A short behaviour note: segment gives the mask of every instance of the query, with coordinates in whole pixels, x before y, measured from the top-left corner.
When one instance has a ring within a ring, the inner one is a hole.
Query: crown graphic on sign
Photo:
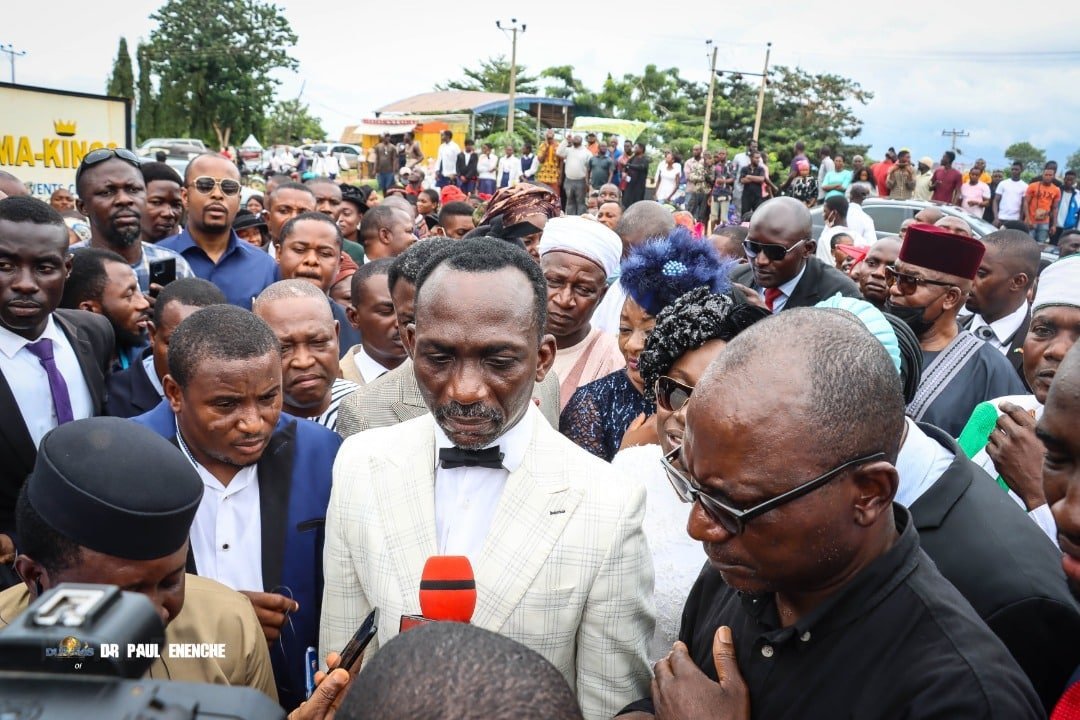
[[[54,129],[57,135],[68,137],[76,135],[77,130],[77,125],[76,121],[72,121],[54,120]]]

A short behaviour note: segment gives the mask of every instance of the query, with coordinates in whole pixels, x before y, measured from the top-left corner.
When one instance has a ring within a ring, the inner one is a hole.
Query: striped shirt
[[[186,259],[177,252],[164,247],[146,242],[142,242],[143,253],[139,261],[131,266],[135,273],[138,280],[141,292],[145,293],[149,292],[150,278],[150,263],[159,260],[176,259],[176,279],[195,277],[194,273]],[[81,241],[70,246],[71,251],[91,246],[87,241]]]
[[[322,414],[308,419],[325,427],[336,432],[336,427],[339,405],[343,399],[357,389],[359,385],[343,378],[336,378],[331,388],[331,400],[329,406]]]

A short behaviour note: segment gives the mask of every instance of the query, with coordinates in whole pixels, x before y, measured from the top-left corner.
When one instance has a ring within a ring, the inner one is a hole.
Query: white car
[[[202,140],[191,138],[150,138],[142,143],[137,150],[138,154],[143,155],[152,155],[156,150],[160,149],[168,151],[175,146],[187,146],[197,148],[203,152],[207,150],[206,146]]]
[[[327,143],[325,142],[302,145],[298,149],[312,156],[316,153],[331,154],[340,161],[344,157],[347,169],[356,169],[360,161],[364,156],[364,150],[359,146],[350,144],[336,143]]]

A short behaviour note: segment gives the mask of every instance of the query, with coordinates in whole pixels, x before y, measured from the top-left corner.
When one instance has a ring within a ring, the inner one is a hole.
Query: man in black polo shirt
[[[733,339],[706,373],[691,397],[682,449],[670,461],[669,475],[684,498],[694,498],[687,531],[702,542],[709,561],[685,604],[680,642],[656,665],[651,697],[626,708],[640,717],[693,718],[1037,718],[1045,715],[1033,688],[1006,649],[920,549],[908,510],[892,502],[898,483],[894,466],[904,426],[904,402],[892,360],[861,324],[839,313],[799,308],[756,325]]]

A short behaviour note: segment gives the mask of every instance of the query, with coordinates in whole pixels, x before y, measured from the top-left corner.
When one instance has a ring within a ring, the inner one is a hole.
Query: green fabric
[[[365,255],[363,246],[359,243],[345,239],[343,245],[343,251],[359,265],[363,265],[365,261]]]
[[[972,458],[987,446],[990,435],[996,427],[998,409],[990,402],[983,402],[974,408],[972,414],[957,440],[958,444],[968,458]],[[1003,490],[1007,492],[1011,489],[999,474],[995,480]]]

